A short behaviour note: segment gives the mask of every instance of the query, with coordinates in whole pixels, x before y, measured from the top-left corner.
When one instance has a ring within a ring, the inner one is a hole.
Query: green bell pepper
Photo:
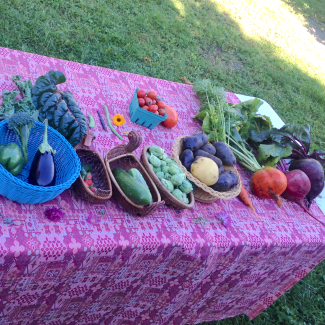
[[[0,164],[8,171],[15,176],[19,174],[23,168],[24,166],[24,158],[21,149],[17,144],[13,143],[10,143],[6,145],[0,145]]]

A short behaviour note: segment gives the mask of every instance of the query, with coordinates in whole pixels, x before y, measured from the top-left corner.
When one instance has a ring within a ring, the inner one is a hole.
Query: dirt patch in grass
[[[208,49],[202,50],[203,57],[212,65],[218,67],[221,65],[222,67],[234,70],[238,70],[243,68],[243,63],[241,59],[234,53],[229,52],[225,51],[220,47],[219,46],[215,46]]]

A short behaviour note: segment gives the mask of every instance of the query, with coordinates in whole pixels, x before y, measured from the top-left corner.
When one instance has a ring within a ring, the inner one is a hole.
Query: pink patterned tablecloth
[[[219,200],[212,204],[201,204],[197,202],[192,210],[178,211],[165,206],[152,215],[144,218],[134,217],[123,211],[113,198],[104,204],[90,204],[78,199],[70,189],[54,200],[40,205],[17,204],[0,196],[0,213],[15,220],[13,226],[0,221],[0,324],[45,324],[49,325],[70,324],[193,324],[230,317],[244,313],[251,318],[256,316],[305,275],[325,257],[325,228],[294,204],[284,201],[282,210],[272,201],[251,197],[260,219],[236,198],[231,200]],[[94,148],[103,155],[120,142],[110,131],[104,133],[95,110],[99,109],[104,115],[103,104],[108,105],[111,114],[123,113],[127,123],[119,131],[140,130],[144,144],[134,153],[139,157],[143,146],[149,144],[161,145],[171,156],[173,140],[178,136],[192,134],[201,128],[192,118],[200,107],[191,86],[17,51],[0,47],[0,91],[15,89],[11,76],[18,74],[35,82],[36,78],[52,69],[62,71],[68,80],[60,89],[70,89],[85,113],[91,113],[96,120]],[[128,107],[135,87],[156,90],[179,113],[179,124],[172,130],[159,126],[151,130],[130,122]],[[54,206],[64,208],[66,215],[62,222],[54,223],[44,217],[45,209]],[[227,229],[217,221],[216,214],[225,213],[231,216],[231,225]],[[96,225],[86,221],[90,214],[99,215],[102,210],[104,214]],[[315,203],[311,211],[325,222],[325,217]],[[250,172],[241,171],[247,189]],[[238,102],[238,97],[228,93],[229,102]]]

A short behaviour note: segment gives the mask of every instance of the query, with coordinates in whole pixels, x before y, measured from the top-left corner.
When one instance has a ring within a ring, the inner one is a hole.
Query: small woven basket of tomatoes
[[[130,115],[131,121],[146,127],[152,129],[162,122],[166,120],[167,116],[167,112],[164,110],[165,105],[162,100],[158,100],[156,92],[152,90],[147,93],[144,89],[139,89],[137,88],[134,93],[132,100],[129,107],[130,111]]]
[[[75,149],[76,152],[80,159],[81,163],[81,171],[78,177],[73,185],[74,190],[80,198],[86,201],[96,203],[100,203],[105,201],[111,198],[112,194],[112,187],[110,178],[107,171],[103,160],[99,154],[95,151],[89,149],[89,147],[80,143]]]

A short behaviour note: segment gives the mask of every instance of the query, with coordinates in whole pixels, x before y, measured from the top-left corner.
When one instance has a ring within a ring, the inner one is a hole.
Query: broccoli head
[[[28,162],[28,154],[27,145],[30,134],[31,129],[35,126],[34,118],[27,113],[25,112],[19,112],[14,114],[8,119],[8,128],[13,131],[20,140],[24,157],[25,163],[26,165]]]

